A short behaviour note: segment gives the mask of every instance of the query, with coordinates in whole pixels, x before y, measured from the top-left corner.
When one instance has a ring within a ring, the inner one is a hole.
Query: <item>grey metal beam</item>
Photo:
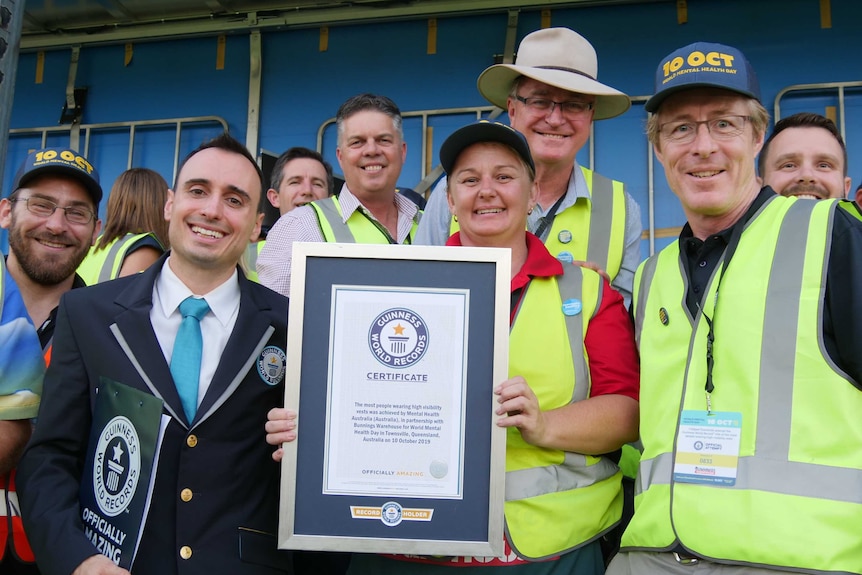
[[[428,17],[440,17],[482,13],[504,12],[513,9],[539,9],[656,2],[670,2],[674,0],[469,0],[427,0],[405,4],[355,3],[351,6],[298,7],[290,10],[249,13],[255,17],[251,18],[244,14],[215,15],[209,12],[195,17],[189,16],[172,20],[168,18],[95,30],[91,28],[77,30],[73,28],[63,29],[61,33],[28,34],[22,37],[21,50],[26,51],[66,47],[73,44],[99,44],[219,34],[277,27],[306,27]]]
[[[24,0],[1,0],[0,5],[0,10],[9,10],[9,25],[5,30],[0,28],[0,37],[6,44],[5,52],[0,60],[0,102],[0,182],[2,180],[7,154],[8,134],[13,100],[18,58],[19,44],[23,20],[24,8]]]
[[[262,75],[262,59],[261,34],[259,30],[253,30],[250,35],[250,62],[247,123],[246,148],[252,153],[254,157],[258,156],[260,121],[261,87]]]

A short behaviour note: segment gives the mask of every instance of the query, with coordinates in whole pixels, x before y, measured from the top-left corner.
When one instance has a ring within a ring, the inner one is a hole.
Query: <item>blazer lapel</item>
[[[244,379],[249,371],[257,372],[256,363],[262,349],[265,345],[274,329],[270,323],[267,311],[271,310],[271,306],[255,297],[255,293],[250,287],[250,282],[240,273],[239,279],[241,295],[240,306],[236,322],[209,387],[198,409],[194,424],[196,425],[204,420],[224,402]]]
[[[163,352],[153,329],[150,319],[150,314],[153,304],[152,299],[154,283],[168,255],[167,252],[159,261],[140,274],[138,281],[131,282],[129,286],[117,296],[116,303],[124,309],[115,316],[111,330],[145,384],[153,395],[163,400],[166,410],[182,425],[188,427],[182,405]]]

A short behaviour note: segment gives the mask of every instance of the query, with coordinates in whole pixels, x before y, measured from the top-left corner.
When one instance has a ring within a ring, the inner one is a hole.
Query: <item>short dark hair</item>
[[[174,191],[180,186],[179,178],[180,174],[185,164],[196,154],[207,149],[216,148],[240,155],[247,159],[254,167],[257,173],[260,185],[260,191],[257,209],[260,212],[263,208],[263,198],[265,194],[263,173],[260,167],[246,147],[228,133],[225,132],[210,140],[204,142],[185,157],[179,167],[174,184]]]
[[[845,143],[838,128],[832,120],[822,115],[814,113],[802,112],[787,117],[780,120],[776,123],[771,134],[765,141],[758,157],[758,173],[763,177],[766,166],[766,158],[768,153],[768,149],[772,141],[779,133],[788,128],[807,127],[821,128],[832,134],[842,149],[844,166],[843,165],[844,176],[847,177],[848,159]]]
[[[380,112],[392,118],[393,126],[403,141],[402,117],[400,110],[392,100],[385,96],[368,93],[363,93],[350,98],[340,106],[336,115],[336,122],[339,142],[343,133],[343,121],[360,111],[371,110]]]
[[[272,170],[270,182],[270,188],[274,189],[278,191],[283,179],[283,171],[286,165],[291,161],[295,159],[303,158],[315,160],[322,164],[325,170],[327,177],[326,183],[328,195],[332,195],[333,191],[333,167],[323,157],[319,152],[304,147],[291,147],[279,156]]]

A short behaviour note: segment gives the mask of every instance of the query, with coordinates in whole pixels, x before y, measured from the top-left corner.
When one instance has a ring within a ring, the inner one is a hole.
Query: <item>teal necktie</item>
[[[188,423],[192,422],[196,414],[202,352],[202,338],[200,326],[200,320],[210,309],[205,299],[189,296],[178,306],[183,318],[174,345],[170,368]]]

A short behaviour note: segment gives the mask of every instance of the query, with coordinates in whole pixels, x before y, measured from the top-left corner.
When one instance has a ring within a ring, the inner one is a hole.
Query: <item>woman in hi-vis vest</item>
[[[478,571],[482,573],[601,575],[605,568],[599,540],[619,523],[622,509],[621,473],[616,463],[619,449],[638,436],[638,363],[631,322],[621,297],[597,271],[557,261],[537,237],[525,231],[527,215],[535,203],[534,166],[526,140],[520,133],[503,124],[483,121],[456,130],[440,148],[441,163],[448,175],[448,203],[461,228],[446,245],[511,248],[512,263],[509,359],[509,378],[495,386],[497,425],[506,428],[505,550],[504,557],[435,557],[354,553],[348,574],[428,574]],[[293,412],[274,410],[267,425],[267,441],[275,446],[295,438]]]
[[[168,224],[164,217],[164,209],[169,185],[159,173],[146,168],[132,168],[120,174],[113,185],[108,199],[104,230],[77,270],[78,275],[89,285],[141,272],[158,259],[169,247]]]

